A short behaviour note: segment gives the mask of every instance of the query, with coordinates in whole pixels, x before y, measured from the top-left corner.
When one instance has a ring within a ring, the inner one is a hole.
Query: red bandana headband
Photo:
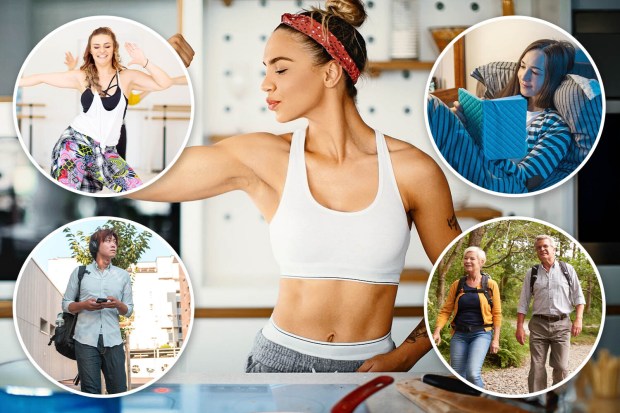
[[[298,31],[307,35],[322,45],[332,58],[338,62],[349,75],[355,85],[360,75],[360,71],[355,64],[340,41],[329,31],[324,31],[321,24],[309,16],[301,14],[291,14],[287,13],[282,15],[281,22],[293,28]]]

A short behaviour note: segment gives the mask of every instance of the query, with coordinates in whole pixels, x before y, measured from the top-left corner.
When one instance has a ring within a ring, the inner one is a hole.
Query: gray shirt
[[[574,306],[581,304],[585,304],[585,299],[575,271],[571,265],[567,263],[568,272],[571,279],[571,288],[563,273],[558,261],[559,260],[555,260],[548,273],[540,263],[537,276],[534,286],[532,313],[543,315],[555,315],[570,314],[573,310]],[[519,302],[517,312],[523,314],[527,314],[530,302],[532,297],[530,285],[531,275],[531,267],[527,273],[522,288]]]
[[[102,271],[98,269],[96,263],[94,262],[86,266],[86,271],[82,280],[80,291],[79,301],[84,301],[93,298],[112,296],[123,302],[129,308],[125,316],[129,317],[133,311],[133,303],[131,281],[128,272],[110,264],[107,268]],[[119,321],[118,319],[119,313],[116,308],[103,308],[105,309],[91,311],[87,310],[80,311],[75,330],[74,339],[83,344],[97,347],[98,337],[102,333],[105,348],[122,344]],[[71,275],[62,302],[62,310],[69,313],[68,306],[74,302],[78,287],[78,266]]]

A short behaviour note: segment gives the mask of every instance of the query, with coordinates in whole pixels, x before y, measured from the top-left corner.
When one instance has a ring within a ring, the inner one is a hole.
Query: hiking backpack
[[[570,292],[572,289],[572,281],[568,269],[567,265],[565,262],[558,260],[561,270],[568,283]],[[534,293],[534,283],[536,282],[538,269],[541,264],[537,264],[532,267],[531,271],[530,280],[530,292],[532,296]]]
[[[483,293],[487,300],[492,310],[493,304],[492,296],[489,294],[488,281],[491,277],[487,274],[482,272],[482,281],[481,279],[482,288],[473,290],[465,291],[464,287],[467,277],[468,276],[463,276],[459,281],[457,292],[457,296],[462,289],[466,293]],[[455,299],[456,302],[456,295]]]

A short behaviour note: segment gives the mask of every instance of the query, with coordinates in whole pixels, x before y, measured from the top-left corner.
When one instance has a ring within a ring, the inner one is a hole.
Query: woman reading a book
[[[357,0],[327,0],[324,9],[315,8],[299,14],[284,14],[265,47],[263,60],[266,70],[262,86],[269,107],[280,123],[302,118],[309,120],[306,128],[281,135],[262,132],[230,137],[214,145],[187,148],[165,177],[131,196],[140,199],[171,202],[199,200],[234,190],[246,191],[268,223],[273,251],[281,269],[280,290],[271,319],[257,335],[246,366],[246,372],[303,372],[406,371],[432,347],[423,320],[396,349],[390,334],[396,295],[413,222],[429,258],[434,262],[449,242],[460,233],[445,176],[431,158],[408,143],[385,136],[365,123],[355,104],[356,82],[368,62],[364,38],[356,29],[367,18],[363,4]]]
[[[520,95],[527,99],[527,118],[526,122],[527,138],[527,154],[521,159],[508,159],[492,160],[488,159],[463,126],[467,121],[463,116],[460,106],[457,101],[452,111],[435,97],[428,98],[428,115],[429,125],[436,144],[442,155],[459,174],[474,184],[492,191],[507,193],[524,193],[544,189],[542,183],[554,170],[568,151],[571,140],[571,133],[569,127],[559,113],[554,109],[553,96],[557,88],[573,65],[575,56],[574,47],[569,42],[544,39],[531,43],[522,54],[513,75],[498,97]]]

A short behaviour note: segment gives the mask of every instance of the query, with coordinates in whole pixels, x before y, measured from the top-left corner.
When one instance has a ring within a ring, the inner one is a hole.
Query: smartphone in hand
[[[110,301],[106,298],[97,298],[96,303],[102,303]]]

